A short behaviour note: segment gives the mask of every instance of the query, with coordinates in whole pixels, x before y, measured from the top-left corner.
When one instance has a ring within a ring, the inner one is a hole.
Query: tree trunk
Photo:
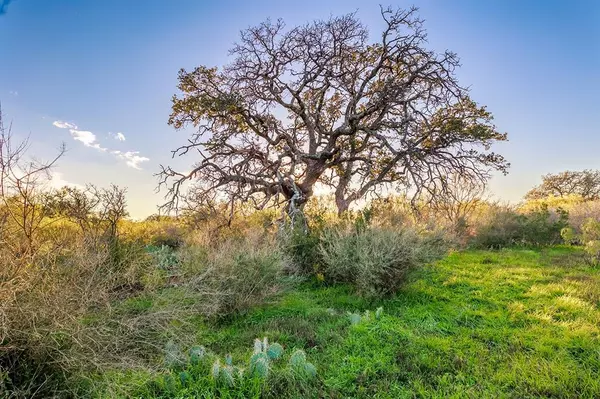
[[[338,216],[340,216],[346,212],[348,211],[350,203],[345,197],[345,187],[344,187],[340,184],[337,188],[335,194],[335,201],[338,212]]]

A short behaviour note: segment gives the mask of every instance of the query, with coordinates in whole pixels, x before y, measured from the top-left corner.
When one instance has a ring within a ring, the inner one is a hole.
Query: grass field
[[[242,387],[230,394],[218,394],[224,397],[268,396],[275,397],[388,398],[421,397],[523,398],[534,397],[579,398],[600,397],[600,275],[598,270],[587,266],[577,250],[565,247],[532,250],[470,251],[456,253],[413,274],[408,285],[394,298],[379,302],[369,303],[353,295],[346,286],[329,287],[306,284],[284,295],[277,303],[254,310],[245,315],[211,324],[196,320],[181,321],[195,325],[195,342],[222,356],[230,352],[234,364],[247,361],[252,352],[252,341],[258,337],[267,337],[282,344],[287,353],[294,348],[302,348],[318,370],[318,382],[302,394],[283,393],[276,383],[263,386]],[[183,383],[176,378],[178,372],[171,372],[173,377],[153,376],[150,385],[144,373],[116,373],[109,377],[120,390],[113,390],[111,394],[163,397],[213,397],[217,392],[205,376],[194,376],[195,369],[189,368],[191,377]],[[141,313],[155,311],[165,304],[146,296],[120,304]],[[348,312],[362,313],[361,321],[352,325]],[[384,309],[381,318],[374,317],[374,311],[380,306]]]

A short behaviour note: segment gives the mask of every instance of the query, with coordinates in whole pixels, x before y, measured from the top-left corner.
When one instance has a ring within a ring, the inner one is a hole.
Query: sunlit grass
[[[413,274],[411,280],[396,297],[383,301],[369,302],[353,295],[350,289],[344,286],[330,287],[308,284],[282,297],[276,304],[255,309],[244,315],[207,324],[200,318],[180,321],[195,326],[195,341],[220,354],[230,353],[236,362],[248,358],[252,339],[266,336],[288,348],[302,348],[317,367],[323,388],[314,397],[357,398],[448,397],[508,397],[515,398],[538,397],[585,398],[600,397],[600,272],[578,261],[579,253],[571,248],[557,247],[551,249],[533,250],[471,251],[456,253]],[[137,392],[149,377],[147,373],[129,374],[115,372],[110,375],[113,391],[125,396]],[[164,307],[165,293],[156,298],[141,298],[121,304],[128,311],[137,314]],[[385,310],[382,319],[351,326],[346,312],[373,310],[382,305]],[[269,397],[298,397],[292,392],[280,391],[272,387],[263,393]]]

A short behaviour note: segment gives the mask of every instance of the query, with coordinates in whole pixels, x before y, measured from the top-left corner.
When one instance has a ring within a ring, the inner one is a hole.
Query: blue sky
[[[162,195],[153,193],[157,182],[153,176],[161,163],[188,168],[193,159],[171,161],[170,151],[186,140],[186,131],[176,131],[167,125],[171,97],[176,91],[177,70],[201,65],[218,66],[227,62],[227,51],[236,40],[240,30],[267,19],[281,17],[291,26],[312,20],[355,11],[370,28],[373,39],[378,37],[381,28],[378,1],[202,1],[132,1],[12,0],[0,16],[0,99],[4,113],[13,123],[13,132],[20,136],[30,135],[33,154],[48,158],[64,140],[69,150],[56,169],[56,183],[84,184],[88,182],[103,186],[113,183],[128,187],[129,209],[133,217],[143,217],[155,212]],[[496,150],[506,156],[512,165],[509,176],[494,178],[490,186],[496,197],[515,202],[546,173],[569,169],[600,168],[600,27],[600,1],[507,0],[501,1],[418,1],[410,2],[389,1],[389,5],[405,7],[415,4],[425,20],[431,49],[442,51],[448,49],[459,53],[463,65],[458,74],[462,84],[471,87],[473,98],[493,112],[500,130],[508,132],[510,142],[497,146]]]

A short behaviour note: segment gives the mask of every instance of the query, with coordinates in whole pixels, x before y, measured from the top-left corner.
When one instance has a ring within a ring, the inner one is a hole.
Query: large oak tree
[[[600,199],[600,171],[596,170],[585,170],[581,171],[566,171],[555,174],[547,174],[542,177],[542,184],[531,189],[526,195],[526,199],[542,199],[550,196],[559,197],[563,197],[571,195],[579,196],[585,200],[595,200]]]
[[[286,203],[292,211],[300,208],[312,196],[317,183],[330,187],[341,213],[352,203],[370,194],[392,189],[408,190],[416,195],[424,190],[435,192],[447,184],[446,176],[458,174],[468,179],[486,180],[493,169],[506,172],[508,164],[502,156],[490,151],[492,143],[508,139],[493,126],[491,113],[471,99],[467,90],[458,83],[455,73],[460,61],[453,52],[437,53],[426,48],[426,35],[416,9],[403,10],[381,9],[385,28],[376,42],[369,41],[367,28],[352,13],[287,29],[283,21],[267,22],[242,31],[239,42],[230,50],[231,62],[221,68],[201,66],[192,71],[180,70],[179,75],[179,94],[173,97],[172,114],[168,122],[178,129],[190,125],[197,129],[185,144],[173,151],[173,156],[194,155],[197,161],[186,173],[161,165],[160,186],[167,186],[168,207],[176,205],[185,181],[194,181],[195,198],[228,199],[232,204],[251,201],[258,207]]]

